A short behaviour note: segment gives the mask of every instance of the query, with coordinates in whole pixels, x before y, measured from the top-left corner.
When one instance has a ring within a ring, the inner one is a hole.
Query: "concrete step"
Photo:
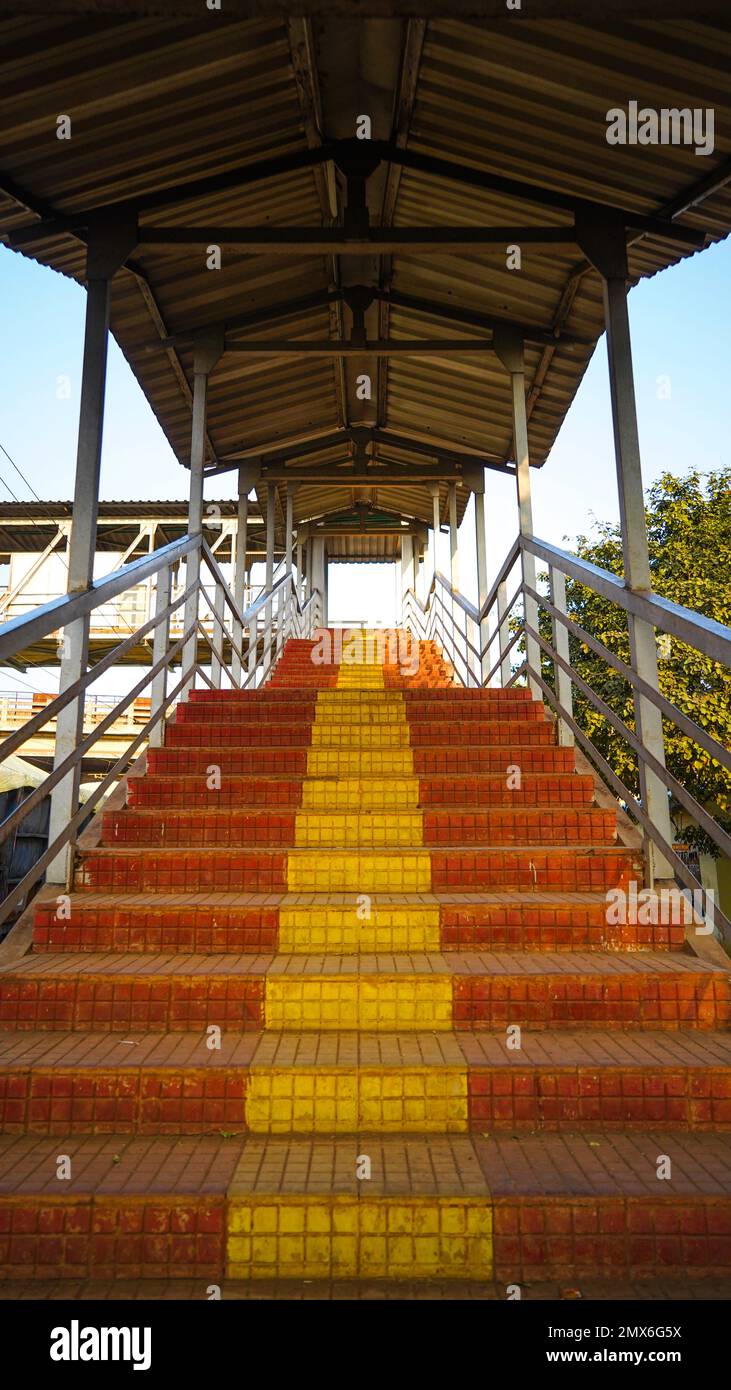
[[[210,1050],[203,1033],[137,1034],[131,1039],[108,1033],[34,1032],[0,1035],[0,1130],[4,1133],[273,1133],[443,1133],[598,1129],[610,1131],[648,1128],[712,1131],[731,1130],[731,1036],[727,1033],[624,1033],[597,1031],[527,1033],[519,1050],[509,1050],[504,1034],[480,1033],[224,1033],[219,1050]]]
[[[486,952],[361,955],[163,955],[71,953],[30,955],[0,967],[0,1028],[26,1030],[187,1031],[212,1025],[244,1032],[265,1028],[299,1032],[357,1029],[369,1031],[491,1031],[517,1026],[522,1030],[586,1027],[641,1029],[722,1029],[731,1022],[731,972],[682,953],[494,953]]]
[[[180,891],[187,894],[208,891],[269,893],[286,891],[312,893],[332,892],[373,893],[476,892],[504,890],[547,892],[604,892],[631,880],[642,881],[642,865],[635,854],[619,846],[596,847],[576,844],[568,851],[562,846],[507,847],[503,845],[410,849],[278,849],[266,847],[161,848],[144,846],[86,849],[77,872],[76,888],[125,893]]]
[[[679,912],[671,922],[608,924],[606,896],[588,893],[562,894],[507,893],[479,894],[373,895],[367,909],[358,895],[216,893],[124,895],[87,892],[74,894],[58,903],[54,895],[36,902],[32,950],[47,952],[101,951],[256,954],[273,952],[346,954],[435,950],[558,951],[683,950],[686,926]]]
[[[138,844],[150,846],[279,846],[309,848],[380,848],[484,844],[498,845],[613,844],[616,832],[616,813],[594,807],[493,809],[458,808],[421,810],[293,810],[242,806],[238,809],[127,808],[102,814],[102,843],[107,846]]]
[[[6,1137],[0,1140],[0,1267],[12,1279],[243,1279],[497,1280],[522,1286],[538,1279],[630,1278],[641,1281],[674,1274],[699,1281],[731,1272],[731,1150],[724,1135],[647,1132],[620,1135],[467,1136],[294,1138],[251,1135],[243,1138],[86,1136]],[[58,1181],[59,1151],[70,1161],[70,1180]],[[658,1181],[658,1160],[670,1171],[671,1177]]]

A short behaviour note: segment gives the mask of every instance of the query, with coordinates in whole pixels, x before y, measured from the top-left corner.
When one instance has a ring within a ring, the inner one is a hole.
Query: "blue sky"
[[[636,388],[645,486],[666,469],[680,474],[694,468],[705,471],[730,463],[731,400],[728,312],[731,277],[731,240],[641,283],[630,295]],[[0,387],[0,440],[43,500],[72,498],[86,294],[76,283],[0,247],[0,326],[4,348]],[[559,544],[591,529],[593,514],[605,521],[618,519],[605,346],[601,340],[545,468],[532,472],[535,534]],[[186,495],[188,473],[179,466],[116,343],[110,351],[101,489],[103,499],[174,498]],[[331,582],[331,619],[360,616],[393,620],[394,578],[391,567],[368,567],[367,584],[357,567],[339,567]],[[488,473],[486,510],[489,563],[494,573],[517,527],[513,481]],[[474,597],[474,521],[470,505],[460,536],[461,587]],[[32,496],[2,454],[0,473],[21,501]],[[234,473],[209,484],[207,495],[234,496]],[[70,395],[59,399],[59,378],[68,378]],[[658,389],[659,378],[669,381],[670,395]],[[8,489],[0,484],[0,497],[9,498]]]

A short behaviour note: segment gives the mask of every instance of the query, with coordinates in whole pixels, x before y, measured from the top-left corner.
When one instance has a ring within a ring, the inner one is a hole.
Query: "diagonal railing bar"
[[[525,632],[534,638],[555,663],[570,674],[574,683],[637,754],[663,782],[690,814],[701,825],[727,856],[731,854],[731,837],[713,819],[697,801],[653,754],[646,748],[638,737],[592,689],[536,630],[526,623]]]
[[[168,705],[174,702],[190,677],[190,671],[187,671],[143,730],[139,733],[87,799],[76,811],[65,828],[47,848],[25,876],[0,905],[0,926],[6,920],[17,904],[22,901],[43,875],[47,867],[70,840],[83,820],[88,816],[105,793],[126,769],[137,751],[148,736],[149,726],[157,724],[164,716]]]
[[[530,671],[551,705],[569,725],[574,735],[620,801],[625,803],[649,837],[653,839],[674,869],[676,876],[691,890],[698,889],[698,881],[656,828],[641,804],[624,784],[572,715],[567,712],[549,685],[537,671]],[[708,904],[713,920],[726,940],[731,943],[731,922],[711,897]]]
[[[37,714],[29,719],[21,728],[10,735],[0,744],[0,762],[3,761],[47,723],[51,721],[77,696],[85,692],[87,688],[135,647],[142,638],[183,605],[195,586],[190,587],[160,613],[156,614],[128,637],[118,644],[66,690],[57,696]]]
[[[731,628],[650,592],[629,591],[623,579],[544,541],[520,536],[512,545],[483,604],[479,611],[436,570],[423,604],[411,589],[404,595],[404,621],[419,637],[436,630],[458,680],[467,687],[487,686],[498,675],[504,689],[524,679],[533,680],[559,714],[560,742],[570,747],[572,735],[583,745],[609,788],[626,801],[649,838],[673,867],[680,882],[692,887],[696,881],[643,809],[632,797],[573,717],[572,691],[575,686],[636,754],[642,768],[656,775],[692,819],[713,841],[722,853],[731,854],[731,839],[709,810],[698,801],[571,666],[567,644],[569,635],[607,664],[699,748],[703,749],[720,767],[731,770],[730,752],[713,736],[567,615],[563,577],[569,578],[720,665],[731,666]],[[548,566],[551,577],[551,598],[540,594],[522,578],[508,604],[505,594],[506,581],[522,552],[528,552]],[[533,638],[554,667],[557,688],[554,692],[526,658],[515,671],[508,658],[521,636]],[[524,620],[526,600],[533,600],[553,622],[553,645]],[[487,668],[490,653],[497,639],[501,656]],[[719,908],[713,920],[729,926]],[[517,622],[517,628],[506,641],[508,624]],[[484,621],[493,628],[483,644]],[[514,612],[522,600],[522,618]],[[497,606],[497,622],[489,622]]]
[[[722,765],[731,771],[731,751],[727,749],[650,685],[609,649],[558,609],[547,599],[526,586],[527,590],[552,617],[561,622],[576,639],[587,646],[609,664],[629,683],[659,708],[666,718],[677,725],[689,738],[703,748]]]

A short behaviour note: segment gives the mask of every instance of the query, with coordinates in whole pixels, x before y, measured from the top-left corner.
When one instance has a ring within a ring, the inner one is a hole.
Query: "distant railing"
[[[650,817],[644,804],[624,783],[573,716],[574,686],[616,731],[637,757],[641,787],[645,776],[651,772],[725,856],[731,856],[731,838],[720,823],[650,751],[641,740],[574,669],[569,660],[569,635],[594,653],[693,742],[727,770],[731,770],[731,752],[567,615],[566,578],[573,580],[630,614],[727,668],[731,668],[731,628],[649,592],[639,593],[626,588],[623,579],[542,540],[521,538],[514,542],[483,605],[479,610],[449,584],[443,574],[435,572],[424,604],[411,589],[404,597],[403,623],[417,638],[438,640],[455,672],[455,681],[474,689],[496,683],[505,688],[524,678],[536,698],[544,697],[556,712],[559,742],[568,747],[578,742],[619,801],[623,803],[682,883],[692,891],[699,885],[691,870]],[[547,566],[548,595],[525,582],[522,559],[527,554]],[[715,925],[731,945],[731,922],[715,902],[708,905]],[[550,640],[537,620],[540,611],[550,619]],[[526,652],[514,666],[511,656],[520,644]],[[550,665],[545,670],[542,655]]]
[[[0,743],[0,762],[69,707],[82,720],[88,687],[147,639],[152,638],[151,666],[133,688],[110,708],[0,826],[0,843],[4,842],[39,802],[50,794],[52,835],[54,822],[54,799],[64,792],[63,808],[70,803],[71,811],[41,857],[0,905],[0,925],[27,897],[60,854],[67,853],[65,880],[70,887],[73,871],[73,851],[79,825],[126,770],[143,743],[162,744],[164,726],[178,699],[184,698],[198,677],[211,688],[221,688],[225,677],[233,688],[252,689],[268,680],[284,643],[289,637],[309,637],[321,621],[321,597],[317,590],[301,605],[292,572],[286,573],[244,610],[238,606],[207,543],[199,536],[186,536],[94,582],[88,590],[58,598],[0,627],[0,661],[16,658],[30,646],[80,620],[88,621],[94,612],[147,579],[156,576],[155,612],[85,673],[35,713]],[[77,796],[81,763],[98,741],[150,686],[150,712],[136,736],[82,806]],[[173,569],[181,559],[197,553],[208,574],[208,585],[199,577],[171,599]],[[168,690],[168,678],[174,665],[181,667],[180,680]],[[201,644],[209,653],[209,673],[198,655]],[[69,802],[69,778],[74,779],[75,791]],[[231,653],[231,667],[225,660],[227,647]]]

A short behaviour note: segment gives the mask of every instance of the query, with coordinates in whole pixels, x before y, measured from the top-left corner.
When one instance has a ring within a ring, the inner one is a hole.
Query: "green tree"
[[[695,471],[681,478],[665,472],[646,495],[646,516],[653,589],[658,595],[731,626],[731,468],[704,474]],[[664,696],[725,747],[731,746],[731,681],[728,670],[672,637],[658,634],[659,684]],[[670,722],[664,720],[667,767],[692,795],[731,832],[731,776],[707,752]],[[567,581],[567,607],[571,618],[629,665],[629,644],[626,617],[621,609],[574,581]],[[596,708],[574,688],[575,714],[578,722],[629,789],[639,794],[637,760],[633,751]],[[570,649],[572,667],[628,726],[634,730],[632,687],[601,658],[571,636]],[[623,575],[620,528],[601,522],[594,537],[580,536],[573,549],[581,557],[615,574]],[[698,828],[684,829],[682,837],[703,851],[717,854],[714,842]],[[544,678],[552,680],[551,664],[546,662]]]

